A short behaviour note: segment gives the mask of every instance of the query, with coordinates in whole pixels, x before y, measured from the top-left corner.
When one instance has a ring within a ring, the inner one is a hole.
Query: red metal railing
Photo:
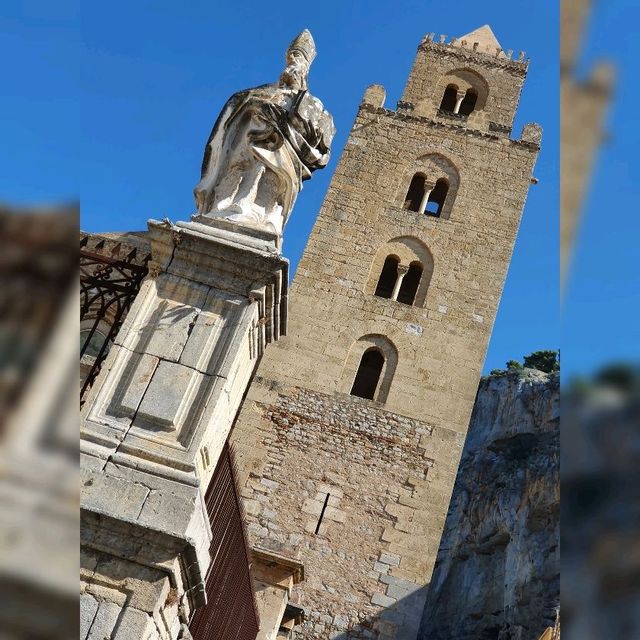
[[[207,604],[195,612],[190,625],[190,630],[195,640],[255,640],[260,626],[250,568],[250,557],[244,525],[244,514],[241,499],[237,492],[236,469],[231,447],[226,443],[205,496],[206,505],[213,536],[210,547],[211,563],[206,579]]]

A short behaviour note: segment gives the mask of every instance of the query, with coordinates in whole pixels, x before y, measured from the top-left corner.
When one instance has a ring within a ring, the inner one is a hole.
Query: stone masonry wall
[[[141,566],[113,556],[90,550],[82,549],[81,554],[80,640],[104,640],[109,637],[118,640],[158,640],[178,637],[183,626],[178,617],[178,598],[175,589],[171,589],[168,575],[156,569]]]
[[[241,469],[245,469],[243,491],[252,545],[300,558],[305,566],[305,581],[296,587],[292,600],[303,604],[308,617],[299,637],[318,640],[356,638],[415,639],[425,596],[425,579],[432,569],[462,437],[428,423],[386,411],[376,403],[351,398],[346,402],[341,393],[333,396],[298,388],[277,391],[267,380],[255,380],[239,427],[234,434]]]

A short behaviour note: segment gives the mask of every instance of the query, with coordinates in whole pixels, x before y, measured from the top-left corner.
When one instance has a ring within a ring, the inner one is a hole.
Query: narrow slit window
[[[404,277],[396,301],[413,306],[423,272],[423,268],[420,262],[415,261],[411,263],[407,272]]]
[[[351,395],[367,399],[374,399],[384,364],[385,360],[381,352],[377,348],[373,347],[364,352],[350,392]]]
[[[319,533],[320,529],[324,516],[325,512],[327,508],[330,495],[330,493],[327,493],[324,502],[319,518],[315,531],[316,536]]]
[[[459,110],[459,114],[466,116],[470,115],[475,109],[478,98],[478,93],[473,89],[468,89],[460,106]]]
[[[448,85],[445,90],[440,106],[440,110],[447,112],[453,113],[457,102],[457,95],[458,87],[455,85]]]
[[[437,217],[441,215],[449,188],[449,184],[447,180],[442,178],[438,179],[429,197],[425,211],[426,215]]]
[[[421,174],[415,174],[412,179],[405,199],[404,208],[412,211],[419,212],[423,197],[426,191],[426,185],[425,187],[426,180],[425,176]]]
[[[398,268],[399,260],[394,256],[388,256],[386,259],[380,274],[374,295],[384,298],[391,298],[398,275]]]

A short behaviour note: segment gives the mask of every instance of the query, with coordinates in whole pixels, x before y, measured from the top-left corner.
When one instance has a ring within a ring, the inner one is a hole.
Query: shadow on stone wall
[[[413,592],[391,604],[375,616],[364,619],[361,623],[342,631],[335,631],[328,636],[328,640],[353,640],[357,639],[386,640],[416,640],[425,603],[428,585],[417,589]]]

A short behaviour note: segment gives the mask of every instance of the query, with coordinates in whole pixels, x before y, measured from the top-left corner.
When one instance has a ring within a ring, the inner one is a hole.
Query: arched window
[[[409,305],[413,305],[423,272],[423,267],[421,263],[417,261],[411,263],[407,272],[404,276],[397,297],[397,301]]]
[[[466,116],[470,115],[475,109],[478,98],[478,94],[476,90],[472,88],[469,88],[466,93],[459,108],[459,114]]]
[[[352,346],[343,370],[339,386],[340,392],[362,398],[371,399],[381,403],[387,402],[390,392],[398,362],[398,351],[394,344],[387,336],[380,334],[367,334],[359,338]]]
[[[374,295],[385,298],[391,298],[397,280],[399,259],[395,256],[391,255],[386,258],[375,290]]]
[[[440,106],[440,110],[452,113],[454,112],[457,102],[457,97],[458,85],[451,84],[446,87]]]
[[[416,173],[412,179],[405,199],[404,208],[411,211],[420,212],[420,208],[426,189],[425,183],[427,178],[421,173]]]
[[[425,214],[432,216],[439,217],[442,212],[449,188],[449,182],[444,177],[437,180],[435,185],[430,194],[425,210]]]
[[[373,399],[375,395],[385,361],[385,359],[381,351],[375,347],[371,347],[364,352],[350,392],[351,395],[367,399]]]

